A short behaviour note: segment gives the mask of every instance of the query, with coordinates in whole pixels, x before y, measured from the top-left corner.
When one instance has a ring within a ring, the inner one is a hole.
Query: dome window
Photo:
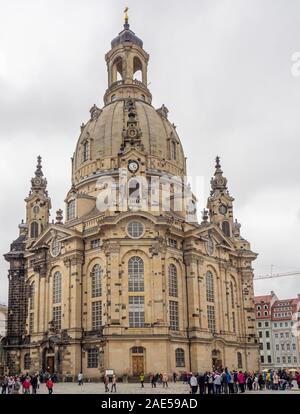
[[[142,93],[141,98],[144,102],[145,100],[145,95],[143,94]]]
[[[129,236],[133,238],[139,238],[143,235],[144,231],[144,227],[141,222],[135,221],[133,221],[129,223],[127,229]]]
[[[114,102],[116,100],[116,96],[114,93],[111,98],[111,102]]]
[[[75,200],[72,200],[68,202],[67,207],[67,220],[71,220],[75,218]]]
[[[85,161],[89,160],[90,156],[90,145],[88,141],[85,141],[83,145],[83,162],[87,162]]]
[[[171,158],[172,160],[176,160],[177,158],[176,147],[176,143],[175,141],[171,141]]]

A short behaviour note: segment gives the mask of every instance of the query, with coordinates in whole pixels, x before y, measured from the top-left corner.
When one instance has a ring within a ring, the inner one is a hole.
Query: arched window
[[[208,271],[206,274],[206,296],[207,302],[214,302],[214,286],[213,275],[211,271]]]
[[[168,268],[169,289],[169,296],[178,297],[178,290],[177,271],[176,267],[174,264],[170,264]]]
[[[112,67],[112,72],[111,70],[112,76],[111,82],[113,83],[117,81],[121,81],[123,78],[123,62],[121,57],[119,55],[114,61]]]
[[[83,162],[87,161],[88,159],[89,161],[90,155],[90,145],[88,141],[85,141],[83,145]]]
[[[175,141],[171,141],[171,158],[172,160],[176,160],[177,158],[176,147],[176,143]]]
[[[234,295],[234,286],[232,280],[230,283],[230,288],[231,300],[232,308],[236,307],[235,306]]]
[[[39,230],[39,226],[37,222],[32,222],[31,225],[30,230],[31,238],[37,238],[38,236]]]
[[[32,282],[31,286],[30,284],[29,300],[29,304],[30,310],[33,310],[34,308],[34,304],[35,288],[35,282]]]
[[[185,354],[183,349],[179,348],[175,350],[176,367],[184,367],[185,365]]]
[[[144,290],[144,263],[142,259],[139,257],[135,256],[131,258],[130,257],[128,264],[128,290],[131,292],[143,292]]]
[[[61,273],[58,271],[54,273],[53,282],[53,304],[57,304],[61,302]]]
[[[71,220],[75,218],[75,207],[76,203],[75,200],[70,200],[67,205],[67,220]]]
[[[133,62],[133,78],[141,82],[143,81],[143,77],[142,70],[143,70],[141,61],[138,57],[134,57]]]
[[[230,237],[230,226],[228,221],[223,221],[222,224],[222,230],[224,234],[228,237]]]
[[[91,274],[91,281],[92,285],[91,289],[92,295],[93,298],[98,297],[102,295],[101,282],[101,278],[102,270],[99,264],[96,264],[93,268]]]
[[[135,179],[130,179],[128,185],[129,203],[135,205],[140,203],[141,201],[141,186],[139,181]]]
[[[237,352],[237,364],[239,369],[242,368],[243,368],[242,361],[242,356],[241,352]]]
[[[31,365],[31,360],[29,352],[28,354],[27,352],[24,356],[24,370],[29,370]]]

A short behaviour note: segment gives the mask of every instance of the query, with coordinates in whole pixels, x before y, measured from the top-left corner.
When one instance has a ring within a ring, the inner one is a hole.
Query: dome
[[[122,148],[124,130],[126,129],[127,112],[126,105],[126,99],[120,99],[105,106],[102,110],[94,106],[91,110],[91,118],[82,128],[73,159],[73,184],[77,184],[84,181],[92,176],[96,178],[97,176],[118,168],[118,157]],[[156,169],[174,175],[181,176],[185,174],[185,159],[183,150],[175,126],[168,121],[167,116],[168,111],[165,106],[157,110],[151,105],[140,100],[133,100],[135,106],[136,118],[139,130],[142,152],[147,157],[147,170]],[[172,145],[175,149],[176,155],[172,157],[170,153]],[[88,154],[86,154],[86,145],[88,145]],[[128,150],[125,147],[124,154]]]
[[[111,41],[111,47],[113,48],[122,43],[126,42],[130,42],[137,45],[141,48],[143,48],[143,41],[137,37],[133,31],[129,29],[129,25],[128,23],[126,24],[125,22],[124,26],[124,30],[120,32],[118,36]]]

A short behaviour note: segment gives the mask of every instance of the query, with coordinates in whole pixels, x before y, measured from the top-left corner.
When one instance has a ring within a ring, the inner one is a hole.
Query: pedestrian
[[[32,390],[32,394],[36,394],[37,393],[38,381],[37,375],[33,375],[30,382],[31,382]]]
[[[213,382],[214,379],[212,373],[209,372],[207,376],[207,382],[208,390],[208,394],[212,394],[214,393]]]
[[[199,393],[201,394],[205,394],[205,388],[206,378],[206,374],[202,373],[201,372],[198,376],[197,380],[198,380],[199,389]]]
[[[116,376],[117,375],[113,374],[112,379],[111,392],[113,392],[113,389],[115,393],[116,391]]]
[[[143,372],[142,374],[141,372],[140,377],[141,388],[144,388],[144,383],[145,377]]]
[[[21,386],[20,379],[17,377],[16,376],[13,390],[13,392],[11,393],[15,394],[19,394],[20,388],[21,390]]]
[[[193,373],[192,376],[190,378],[190,382],[191,392],[192,394],[196,394],[197,392],[198,386],[198,382],[196,377]]]
[[[30,384],[29,377],[26,377],[26,378],[23,383],[22,386],[23,384],[23,393],[26,394],[30,394]]]
[[[162,380],[163,384],[163,388],[168,388],[168,377],[167,373],[164,373],[163,376]]]
[[[245,391],[245,377],[243,372],[241,371],[239,371],[238,376],[238,382],[241,394],[242,393],[246,392]]]
[[[173,382],[176,383],[177,379],[177,375],[174,371],[173,376]]]
[[[50,376],[46,383],[46,386],[48,390],[48,394],[52,394],[53,392],[53,385],[54,385],[52,380]]]
[[[83,374],[81,371],[78,375],[78,384],[79,386],[83,385]]]
[[[152,388],[156,388],[156,386],[157,376],[153,374],[152,375],[150,380],[151,382],[151,386]]]
[[[6,394],[7,392],[8,382],[8,378],[5,376],[1,383],[2,390],[1,392],[2,394]]]
[[[215,372],[213,383],[214,385],[214,393],[217,394],[221,394],[221,377],[219,373],[217,372]]]
[[[103,380],[104,382],[105,388],[105,392],[109,392],[108,383],[109,385],[109,379],[108,375],[105,375]]]

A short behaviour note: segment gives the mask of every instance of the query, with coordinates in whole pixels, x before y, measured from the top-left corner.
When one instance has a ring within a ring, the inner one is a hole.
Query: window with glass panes
[[[129,326],[132,327],[143,327],[145,322],[144,317],[144,297],[142,296],[129,296],[129,304],[128,308],[129,314]]]
[[[67,220],[71,220],[75,218],[75,200],[72,200],[68,202],[67,207]]]
[[[53,304],[56,304],[61,302],[61,273],[59,272],[55,272],[53,278]]]
[[[208,327],[211,332],[215,332],[216,330],[215,314],[215,310],[214,306],[207,306],[207,313]]]
[[[57,306],[53,307],[53,319],[52,317],[53,322],[53,326],[56,330],[60,330],[61,328],[61,306]]]
[[[176,348],[175,355],[176,363],[176,367],[184,367],[185,365],[185,354],[183,349],[179,348],[177,350]]]
[[[91,288],[92,298],[98,297],[102,295],[101,282],[101,276],[102,272],[101,268],[99,264],[96,264],[93,268],[91,274],[91,281],[92,285]]]
[[[89,159],[90,155],[90,146],[88,141],[86,141],[83,145],[83,162],[87,161]]]
[[[209,270],[206,274],[206,296],[207,302],[214,302],[214,286],[213,275]]]
[[[169,286],[169,296],[176,297],[178,297],[178,292],[177,273],[176,265],[172,264],[168,267]]]
[[[144,290],[144,263],[142,259],[139,257],[135,256],[131,258],[130,257],[128,264],[128,288],[129,292],[143,292]]]
[[[99,356],[99,352],[97,348],[90,348],[92,349],[88,349],[88,360],[87,367],[90,368],[98,368]]]
[[[95,330],[100,329],[102,325],[102,301],[95,301],[93,302],[92,303],[92,329]]]
[[[178,302],[176,301],[169,301],[169,311],[170,329],[173,330],[179,330],[179,319]]]

